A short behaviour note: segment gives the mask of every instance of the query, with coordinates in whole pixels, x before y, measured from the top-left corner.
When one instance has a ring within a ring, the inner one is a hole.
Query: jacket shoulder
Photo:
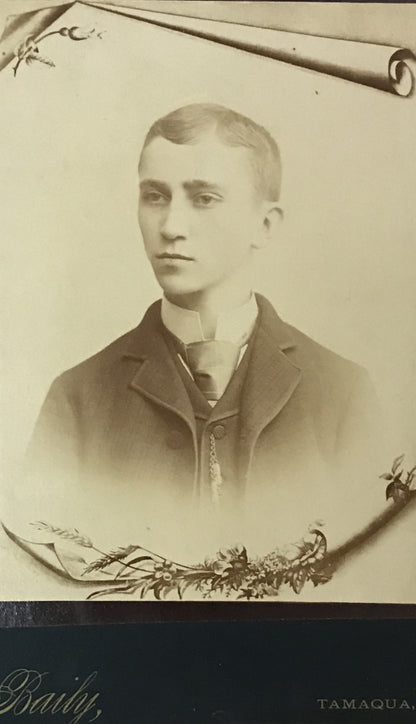
[[[273,305],[262,295],[256,295],[260,311],[260,322],[269,337],[274,338],[278,345],[294,365],[299,367],[307,377],[317,378],[322,377],[327,379],[343,377],[352,379],[358,376],[367,374],[364,368],[325,347],[297,328],[279,317]]]
[[[129,349],[137,331],[137,327],[123,334],[102,349],[73,367],[66,370],[56,378],[55,382],[60,382],[65,385],[78,381],[89,380],[94,376],[110,372],[114,365]]]
[[[381,410],[377,394],[367,370],[360,365],[347,359],[318,343],[292,326],[290,331],[295,343],[293,360],[302,370],[302,378],[298,393],[308,402],[309,408],[319,422],[318,428],[324,440],[330,438],[329,427],[333,428],[336,439],[336,452],[345,459],[353,451],[370,459],[374,451],[374,447],[378,440],[382,439],[380,426]]]
[[[295,327],[287,324],[288,329],[294,342],[295,348],[294,360],[302,369],[317,373],[321,372],[327,375],[341,376],[353,379],[367,374],[365,368],[322,345]]]
[[[158,302],[155,302],[147,311],[139,324],[125,333],[85,360],[61,373],[53,382],[52,389],[60,389],[68,393],[75,392],[79,389],[88,386],[94,387],[97,383],[101,384],[105,379],[110,377],[114,380],[117,375],[123,370],[122,360],[136,359],[140,360],[143,343],[155,329],[155,324],[158,317]]]

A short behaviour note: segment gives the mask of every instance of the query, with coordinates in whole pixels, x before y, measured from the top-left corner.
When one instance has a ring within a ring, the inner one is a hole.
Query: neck
[[[209,339],[215,336],[219,315],[230,311],[242,305],[249,300],[252,294],[251,285],[247,285],[242,288],[213,289],[181,295],[166,294],[167,299],[178,306],[187,309],[199,312],[203,333],[205,338]]]

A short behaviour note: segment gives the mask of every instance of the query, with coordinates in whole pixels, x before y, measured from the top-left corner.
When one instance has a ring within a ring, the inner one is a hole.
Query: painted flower
[[[87,39],[94,35],[96,29],[89,30],[76,26],[74,26],[68,30],[67,34],[70,39],[78,41]]]
[[[34,36],[27,36],[25,40],[18,47],[15,52],[15,57],[17,58],[17,62],[13,69],[14,75],[16,75],[19,65],[24,61],[28,65],[32,64],[35,61],[45,64],[51,67],[55,66],[54,62],[49,58],[40,54],[38,45],[38,41],[35,40]]]
[[[177,568],[174,564],[167,560],[160,563],[156,563],[154,567],[154,578],[163,581],[167,583],[171,582],[177,572]]]
[[[27,54],[38,52],[38,47],[35,40],[34,36],[29,35],[25,39],[18,47],[15,51],[15,55],[19,60],[23,60]]]
[[[214,573],[222,577],[228,577],[237,574],[242,574],[247,568],[248,561],[246,548],[240,544],[230,549],[222,549],[218,552],[217,557],[213,564]]]

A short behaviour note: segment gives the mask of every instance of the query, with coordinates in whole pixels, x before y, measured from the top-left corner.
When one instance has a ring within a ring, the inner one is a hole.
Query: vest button
[[[173,449],[178,449],[183,448],[185,444],[185,440],[183,434],[176,430],[172,430],[168,435],[166,439],[167,446]]]
[[[223,438],[226,434],[226,429],[224,425],[220,424],[218,424],[213,429],[213,433],[214,437],[218,440]]]

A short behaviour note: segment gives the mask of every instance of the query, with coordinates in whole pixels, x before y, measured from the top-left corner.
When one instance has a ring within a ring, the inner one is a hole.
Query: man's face
[[[248,150],[242,147],[231,147],[223,144],[214,133],[205,135],[194,145],[177,145],[161,137],[154,138],[143,151],[139,169],[140,185],[139,222],[147,255],[160,285],[167,295],[175,296],[198,293],[220,286],[229,279],[238,275],[242,267],[249,265],[253,247],[258,245],[264,229],[264,203],[259,199],[254,186],[254,179]]]

